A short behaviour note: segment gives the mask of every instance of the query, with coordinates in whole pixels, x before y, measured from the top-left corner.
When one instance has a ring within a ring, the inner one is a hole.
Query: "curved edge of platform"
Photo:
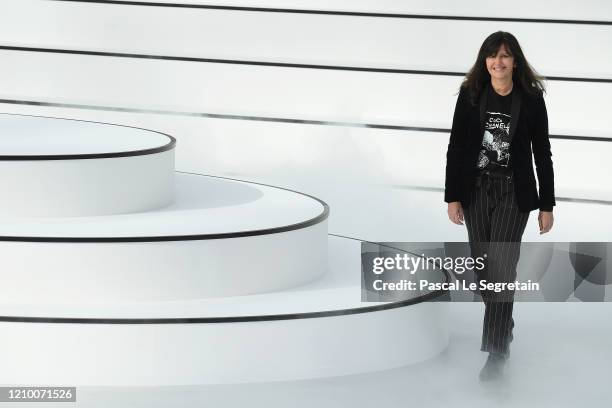
[[[24,236],[0,236],[0,242],[27,242],[82,243],[109,243],[132,242],[158,242],[181,241],[204,240],[239,238],[274,234],[293,231],[309,227],[318,224],[327,220],[329,216],[330,210],[328,204],[318,198],[308,194],[286,188],[255,182],[219,176],[209,175],[198,173],[176,171],[179,173],[189,174],[228,180],[274,188],[290,192],[304,196],[316,201],[323,206],[323,211],[315,217],[295,224],[271,228],[223,233],[186,235],[156,236],[128,237],[46,237]]]
[[[176,139],[172,136],[162,132],[138,127],[111,123],[58,117],[20,114],[1,112],[1,114],[7,115],[31,117],[62,120],[91,123],[103,125],[123,127],[159,134],[168,138],[168,142],[164,145],[156,147],[138,150],[116,152],[102,153],[44,155],[0,155],[0,161],[29,161],[52,160],[72,160],[95,159],[101,159],[125,157],[137,156],[154,154],[172,150],[176,145]]]
[[[450,292],[446,289],[441,289],[410,299],[398,301],[387,302],[370,306],[314,312],[290,313],[278,314],[211,317],[169,318],[82,318],[60,317],[12,316],[0,316],[0,322],[28,323],[85,324],[135,325],[203,324],[257,322],[307,319],[333,317],[369,313],[405,307],[437,300]],[[451,276],[449,271],[443,268],[442,269],[446,283],[450,282]],[[343,238],[365,242],[369,241],[348,237]],[[389,247],[400,251],[404,251],[398,248]]]
[[[365,307],[316,312],[285,314],[220,317],[194,318],[83,318],[28,317],[8,316],[0,316],[0,322],[47,323],[99,324],[175,324],[197,324],[220,323],[233,323],[267,321],[290,320],[306,319],[341,316],[374,312],[398,308],[405,307],[434,300],[449,292],[446,290],[438,290],[416,298],[395,302],[391,302]]]
[[[144,386],[160,386],[202,384],[228,384],[287,381],[351,375],[386,370],[417,363],[431,358],[448,347],[448,303],[426,302],[413,307],[392,309],[369,314],[351,315],[330,318],[222,325],[150,325],[137,328],[113,325],[55,325],[8,322],[0,323],[7,332],[0,340],[6,375],[0,376],[0,381],[15,384],[73,384],[77,386],[139,385]]]
[[[0,381],[15,384],[74,384],[78,386],[135,385],[149,386],[203,384],[228,384],[311,379],[358,374],[395,368],[424,361],[440,353],[448,344],[448,303],[432,301],[445,292],[438,291],[413,299],[368,307],[321,312],[262,316],[225,319],[177,319],[163,322],[158,319],[147,321],[124,320],[119,322],[48,319],[34,322],[22,320],[0,321],[8,335],[0,338],[0,348],[8,351],[1,355],[9,374],[0,377]],[[188,324],[184,323],[227,323],[223,324]],[[136,326],[132,323],[151,323]]]

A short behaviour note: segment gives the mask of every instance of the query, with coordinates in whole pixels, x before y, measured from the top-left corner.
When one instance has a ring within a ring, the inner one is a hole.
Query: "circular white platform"
[[[47,305],[0,302],[0,327],[6,335],[0,336],[0,356],[6,369],[0,373],[0,383],[20,384],[123,385],[164,385],[209,384],[278,381],[346,375],[387,369],[414,363],[430,358],[444,349],[448,343],[447,302],[428,302],[444,295],[443,291],[414,293],[412,298],[391,303],[361,303],[361,241],[331,236],[329,240],[328,273],[312,283],[280,292],[227,298],[169,302],[126,302],[79,306],[64,304]]]
[[[8,114],[0,114],[0,199],[0,215],[5,216],[76,216],[126,213],[149,210],[170,204],[172,200],[175,140],[170,136],[157,132],[137,128],[77,120]]]
[[[127,300],[174,300],[250,294],[284,289],[311,281],[326,271],[328,207],[322,202],[304,194],[263,185],[207,176],[176,173],[175,204],[159,210],[140,213],[89,217],[44,218],[28,217],[0,217],[0,258],[4,260],[1,271],[0,299],[20,303],[46,304],[55,302],[86,303]]]
[[[0,217],[0,241],[97,242],[176,241],[180,240],[226,238],[253,235],[262,235],[284,229],[290,230],[297,225],[327,216],[328,208],[322,201],[304,194],[270,186],[233,180],[226,178],[177,172],[175,176],[174,204],[152,211],[129,214],[83,217]]]
[[[60,160],[69,158],[76,159],[131,156],[144,153],[166,147],[173,142],[173,138],[162,133],[131,127],[69,119],[62,119],[45,117],[9,114],[0,114],[1,138],[2,148],[0,156],[0,160]]]

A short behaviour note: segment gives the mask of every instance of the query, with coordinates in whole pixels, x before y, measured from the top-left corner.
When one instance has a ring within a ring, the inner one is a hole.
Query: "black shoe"
[[[499,353],[490,353],[485,364],[479,373],[479,377],[480,381],[492,381],[500,378],[503,376],[503,372],[507,357],[503,354]]]

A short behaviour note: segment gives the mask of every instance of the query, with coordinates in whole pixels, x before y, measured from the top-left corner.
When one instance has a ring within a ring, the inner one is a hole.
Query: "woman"
[[[553,224],[554,180],[549,138],[547,113],[543,95],[545,90],[541,79],[528,64],[516,38],[511,33],[499,31],[487,37],[481,47],[476,61],[461,85],[455,109],[447,156],[445,192],[445,200],[448,204],[448,217],[453,223],[461,225],[465,221],[473,257],[485,256],[487,266],[481,271],[476,271],[479,281],[496,282],[515,282],[520,243],[531,210],[539,209],[538,221],[541,235],[551,230]],[[489,353],[487,361],[480,373],[481,381],[501,377],[508,356],[514,322],[512,318],[513,292],[498,293],[482,290],[485,309],[481,350]],[[539,190],[538,194],[532,162],[532,153],[536,167]]]

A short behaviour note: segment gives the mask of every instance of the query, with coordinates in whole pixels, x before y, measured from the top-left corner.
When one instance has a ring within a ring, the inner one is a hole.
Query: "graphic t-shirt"
[[[497,173],[510,175],[512,172],[509,165],[510,155],[510,145],[511,141],[509,133],[511,114],[511,106],[513,91],[504,96],[498,94],[489,86],[489,93],[487,99],[487,106],[485,112],[485,127],[481,149],[477,162],[477,168],[480,170],[486,170]]]

